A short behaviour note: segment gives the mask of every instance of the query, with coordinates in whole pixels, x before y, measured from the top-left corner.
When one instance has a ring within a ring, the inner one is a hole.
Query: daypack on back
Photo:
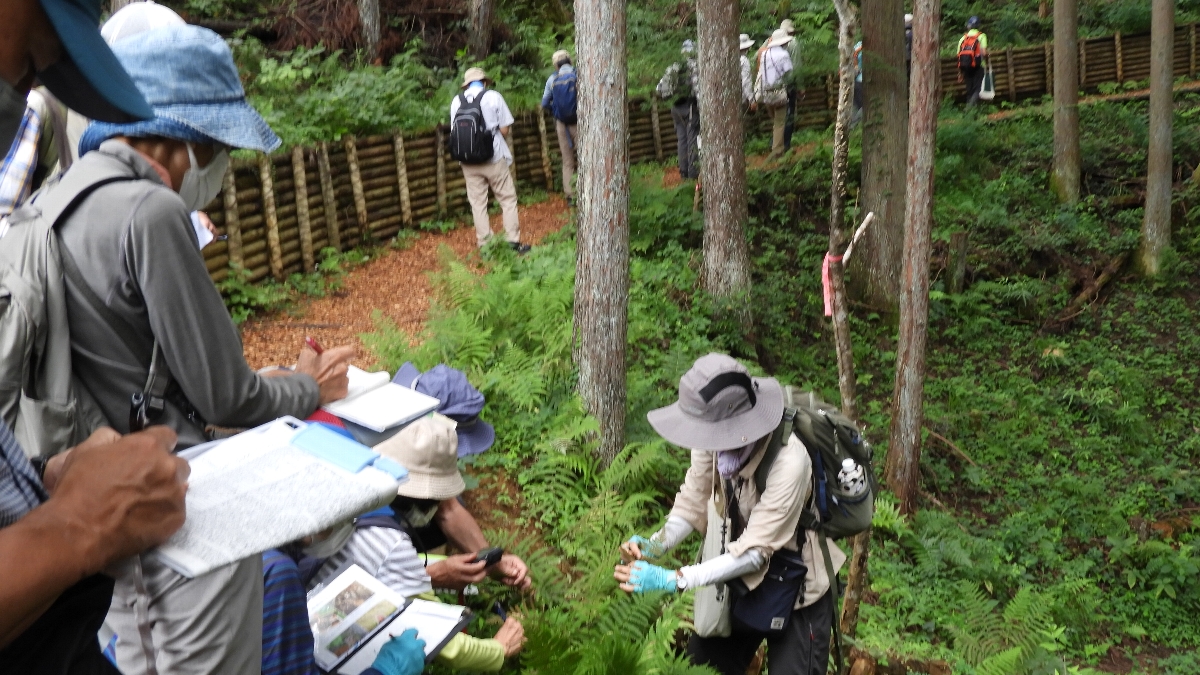
[[[566,124],[577,124],[577,74],[573,71],[556,75],[552,85],[552,115],[558,120]]]
[[[62,251],[55,229],[90,192],[107,183],[132,179],[126,175],[113,173],[80,185],[65,183],[20,207],[6,221],[8,228],[0,240],[0,414],[28,456],[51,456],[84,440],[96,428],[106,423],[97,405],[73,377]]]
[[[961,69],[974,68],[978,66],[982,56],[980,40],[980,32],[973,35],[969,33],[964,36],[960,45],[958,56],[958,67]]]
[[[463,164],[483,164],[491,160],[494,154],[494,131],[488,130],[481,107],[481,103],[485,92],[481,92],[473,100],[468,102],[464,94],[459,94],[460,106],[452,121],[452,126],[449,137],[449,151],[452,158]]]
[[[848,537],[867,530],[871,523],[876,485],[872,468],[873,451],[853,422],[840,413],[839,409],[822,401],[814,394],[788,386],[784,387],[785,413],[781,428],[786,424],[805,446],[812,462],[812,509],[806,509],[800,526],[834,539]],[[851,495],[841,488],[838,477],[842,462],[847,457],[862,467],[867,478],[865,489],[859,495]],[[778,428],[755,475],[755,482],[760,494],[764,491],[770,467],[789,434],[780,434]]]

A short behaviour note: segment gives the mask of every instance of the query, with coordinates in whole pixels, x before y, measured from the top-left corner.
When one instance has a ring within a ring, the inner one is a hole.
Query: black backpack
[[[494,157],[494,130],[488,130],[481,106],[485,90],[475,97],[473,101],[467,101],[464,94],[459,94],[460,106],[453,119],[449,139],[449,151],[452,158],[463,164],[483,164],[488,162]]]

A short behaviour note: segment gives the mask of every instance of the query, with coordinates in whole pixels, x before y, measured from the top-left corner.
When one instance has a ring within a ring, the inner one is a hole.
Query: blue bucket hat
[[[144,122],[128,124],[92,123],[80,142],[80,154],[96,149],[103,140],[119,135],[136,137],[161,136],[192,142],[216,142],[231,147],[269,152],[281,146],[281,141],[257,112],[248,104],[230,48],[217,33],[197,26],[183,25],[150,30],[119,41],[112,46],[113,51],[153,109],[154,119]]]
[[[458,456],[463,457],[481,453],[491,447],[495,439],[494,427],[478,418],[485,404],[485,397],[472,386],[463,372],[441,363],[422,374],[411,362],[405,362],[392,380],[396,384],[432,396],[440,401],[437,412],[457,421]]]
[[[38,73],[38,79],[66,106],[90,118],[113,122],[128,122],[153,118],[154,112],[100,34],[101,0],[41,0],[41,6],[54,28],[64,50],[60,60]]]

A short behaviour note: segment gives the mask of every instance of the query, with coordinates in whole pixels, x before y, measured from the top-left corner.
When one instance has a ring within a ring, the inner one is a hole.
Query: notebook
[[[182,528],[153,552],[162,562],[186,577],[193,577],[320,531],[391,502],[408,473],[404,468],[362,445],[321,426],[285,417],[226,439],[190,449],[183,454],[191,466],[186,502],[186,519]]]
[[[436,409],[440,403],[438,399],[391,382],[389,374],[385,371],[369,373],[351,365],[348,372],[349,386],[347,398],[324,405],[323,409],[336,416],[376,432],[383,432],[391,428],[407,423]]]
[[[465,607],[421,600],[406,600],[357,565],[350,565],[336,577],[312,594],[308,601],[310,623],[314,636],[314,655],[318,666],[327,673],[358,675],[373,663],[379,652],[388,641],[410,628],[418,629],[418,638],[425,642],[426,663],[430,661],[469,621],[471,616]]]

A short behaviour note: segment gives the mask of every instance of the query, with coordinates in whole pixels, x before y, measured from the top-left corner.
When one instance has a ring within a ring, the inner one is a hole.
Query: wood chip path
[[[427,273],[438,270],[440,246],[448,246],[460,260],[475,250],[475,235],[468,218],[459,220],[463,225],[448,233],[423,233],[409,249],[397,250],[384,247],[378,256],[349,272],[340,290],[325,297],[303,301],[288,311],[269,314],[249,320],[241,328],[246,359],[252,368],[294,363],[306,336],[311,336],[326,347],[353,343],[359,350],[355,363],[361,367],[371,366],[372,358],[361,345],[358,335],[374,330],[371,315],[376,308],[410,334],[418,331],[426,318],[431,288]],[[522,241],[536,245],[548,234],[561,228],[568,220],[567,204],[560,195],[552,195],[547,201],[520,207]],[[499,214],[491,217],[493,232],[502,232]]]

